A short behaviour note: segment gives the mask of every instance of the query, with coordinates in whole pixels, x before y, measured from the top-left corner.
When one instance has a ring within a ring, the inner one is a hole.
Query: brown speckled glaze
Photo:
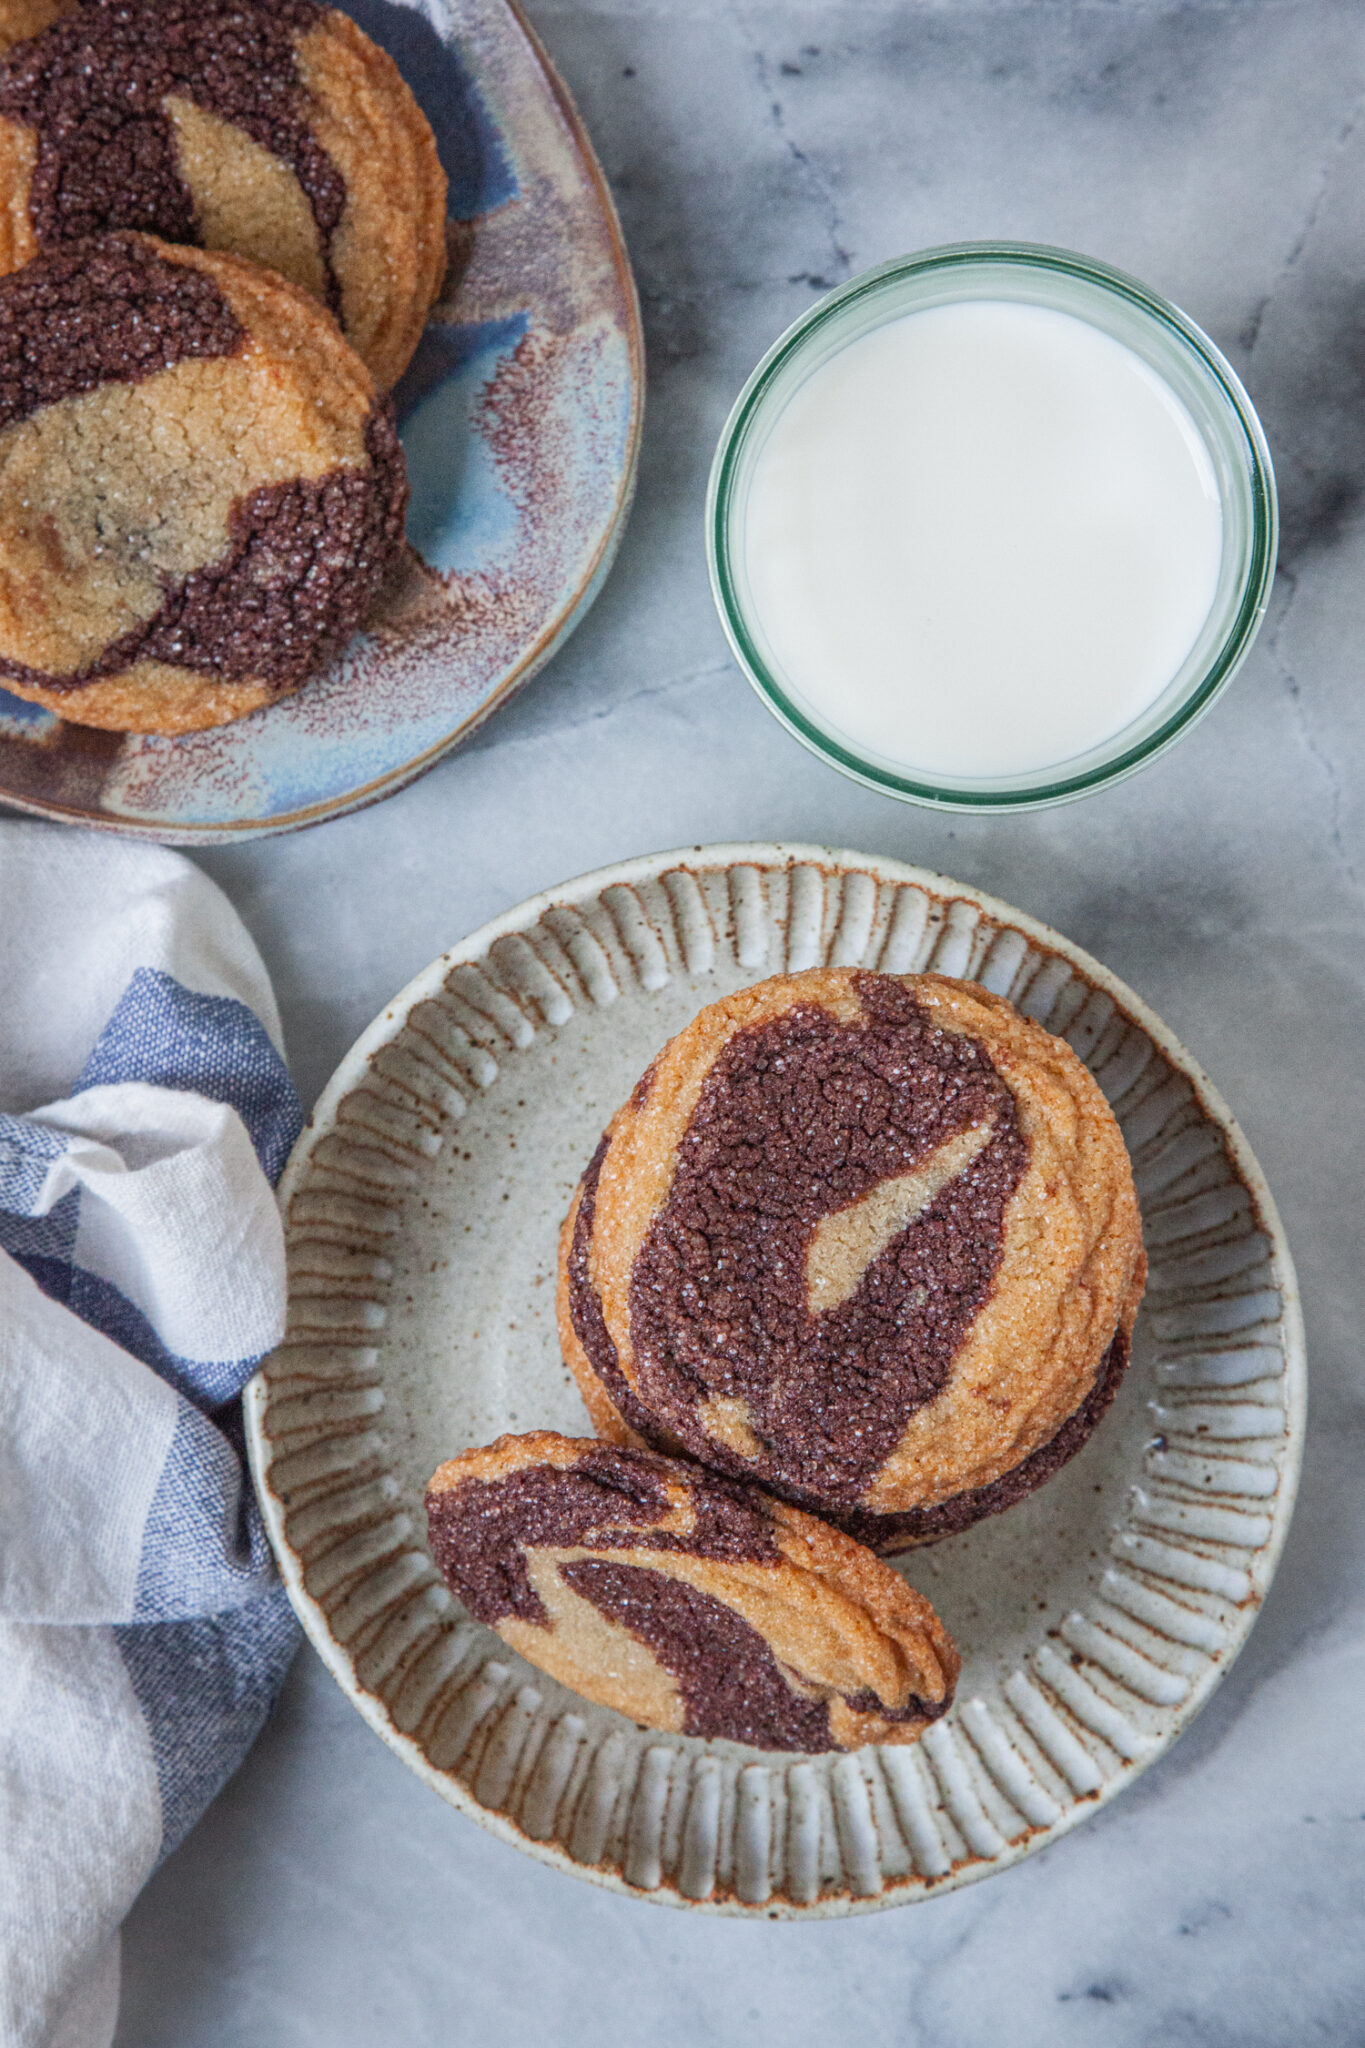
[[[389,1004],[328,1084],[282,1185],[294,1286],[287,1339],[247,1392],[248,1439],[264,1510],[289,1591],[318,1652],[369,1724],[431,1790],[510,1845],[565,1874],[698,1913],[823,1920],[908,1904],[1011,1866],[1087,1819],[1168,1749],[1210,1695],[1246,1640],[1287,1535],[1304,1432],[1306,1365],[1293,1265],[1262,1175],[1225,1107],[1195,1063],[1131,990],[1056,933],[976,891],[889,860],[810,847],[732,845],[632,860],[521,904],[454,948]],[[1157,1306],[1138,1317],[1131,1363],[1102,1430],[1044,1489],[896,1567],[931,1599],[964,1653],[956,1701],[915,1747],[781,1760],[751,1748],[642,1729],[543,1677],[489,1632],[440,1604],[444,1588],[422,1537],[424,1488],[451,1446],[539,1426],[582,1437],[587,1418],[559,1354],[549,1298],[559,1220],[600,1131],[661,1045],[709,1004],[769,973],[826,965],[830,962],[977,979],[1071,1042],[1110,1099],[1136,1161]],[[1234,1433],[1248,1415],[1265,1431],[1244,1445]]]

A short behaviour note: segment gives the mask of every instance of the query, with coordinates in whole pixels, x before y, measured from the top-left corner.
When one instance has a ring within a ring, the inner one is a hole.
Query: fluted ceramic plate
[[[431,122],[449,182],[447,287],[394,398],[412,486],[407,553],[368,627],[330,667],[295,694],[226,727],[180,737],[120,735],[82,728],[0,690],[0,805],[145,838],[201,845],[284,831],[359,808],[406,785],[462,740],[548,659],[589,605],[609,568],[633,487],[643,391],[643,358],[635,291],[612,203],[593,152],[568,96],[527,24],[509,0],[338,0],[394,58]]]
[[[1234,1121],[1192,1059],[1129,989],[1054,931],[971,889],[888,860],[804,847],[743,844],[640,859],[568,884],[513,909],[434,963],[374,1022],[332,1079],[284,1177],[292,1295],[288,1337],[247,1392],[252,1465],[287,1587],[316,1649],[376,1732],[444,1799],[544,1862],[616,1889],[679,1905],[753,1916],[829,1916],[909,1902],[1015,1863],[1092,1813],[1173,1742],[1217,1684],[1252,1627],[1290,1522],[1303,1430],[1306,1365],[1292,1263],[1265,1183]],[[827,963],[967,976],[1004,995],[1076,1047],[1115,1107],[1134,1159],[1152,1273],[1130,1369],[1115,1405],[1087,1446],[1050,1484],[1004,1515],[902,1561],[905,1576],[931,1597],[965,1654],[957,1704],[917,1745],[799,1759],[643,1730],[537,1673],[453,1603],[426,1551],[422,1492],[437,1463],[470,1445],[533,1427],[592,1433],[554,1338],[556,1229],[603,1126],[661,1044],[707,1003],[767,975]]]

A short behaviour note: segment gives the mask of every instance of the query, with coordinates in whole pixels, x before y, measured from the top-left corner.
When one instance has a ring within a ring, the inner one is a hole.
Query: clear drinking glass
[[[815,754],[858,781],[898,798],[942,808],[991,811],[1032,808],[1068,801],[1131,774],[1169,747],[1206,712],[1245,659],[1266,612],[1274,572],[1278,522],[1272,462],[1259,421],[1235,372],[1205,334],[1179,310],[1121,272],[1071,252],[1028,244],[976,243],[940,247],[886,263],[832,292],[795,323],[765,355],[742,390],[722,433],[712,468],[707,505],[707,549],[713,592],[728,639],[741,666],[770,711]],[[872,329],[912,312],[965,300],[1013,300],[1079,317],[1127,346],[1159,375],[1183,402],[1205,443],[1217,477],[1222,509],[1222,558],[1214,602],[1196,643],[1162,695],[1137,719],[1099,746],[1044,771],[952,780],[917,776],[913,767],[854,750],[802,703],[764,636],[751,596],[744,555],[745,507],[755,462],[774,423],[798,387],[830,357]]]

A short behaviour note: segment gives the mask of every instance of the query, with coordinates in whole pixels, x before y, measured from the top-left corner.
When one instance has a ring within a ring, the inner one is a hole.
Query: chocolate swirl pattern
[[[329,306],[383,388],[390,388],[410,359],[445,270],[445,182],[429,127],[391,60],[340,11],[303,0],[3,0],[0,26],[0,272],[16,269],[39,253],[113,229],[133,229],[250,258],[271,268]]]
[[[775,979],[714,1006],[668,1046],[613,1124],[579,1191],[562,1249],[561,1337],[598,1427],[619,1439],[681,1446],[698,1459],[819,1510],[882,1550],[950,1533],[1022,1497],[1077,1450],[1118,1386],[1145,1273],[1137,1208],[1123,1142],[1100,1093],[1070,1050],[987,994],[945,980],[823,970]]]
[[[1227,1672],[1265,1596],[1289,1522],[1304,1424],[1305,1349],[1292,1261],[1257,1163],[1205,1077],[1138,997],[1068,942],[997,901],[896,862],[808,848],[743,846],[640,859],[519,906],[433,964],[376,1022],[337,1073],[285,1178],[292,1302],[287,1339],[248,1391],[248,1437],[280,1566],[315,1646],[361,1713],[433,1792],[536,1859],[614,1889],[698,1910],[750,1917],[834,1918],[909,1903],[1008,1867],[1087,1819],[1169,1746]],[[1133,1158],[1153,1276],[1129,1371],[1104,1430],[1053,1484],[921,1560],[965,1653],[956,1702],[916,1743],[785,1757],[643,1729],[566,1691],[454,1605],[426,1544],[421,1494],[450,1441],[475,1442],[540,1415],[571,1437],[584,1425],[545,1312],[546,1244],[603,1122],[659,1047],[707,1002],[771,975],[827,966],[967,978],[1067,1041],[1113,1106]]]
[[[425,1498],[433,1556],[467,1609],[528,1659],[578,1692],[657,1729],[807,1753],[913,1740],[946,1709],[959,1666],[958,1654],[927,1601],[860,1546],[793,1508],[691,1466],[644,1453],[537,1431],[450,1459],[434,1474]]]
[[[44,256],[0,281],[0,674],[7,688],[80,723],[136,731],[182,731],[224,723],[291,690],[343,645],[363,619],[401,543],[408,485],[390,409],[360,361],[314,302],[281,279],[229,256],[176,247],[136,234],[113,234]]]

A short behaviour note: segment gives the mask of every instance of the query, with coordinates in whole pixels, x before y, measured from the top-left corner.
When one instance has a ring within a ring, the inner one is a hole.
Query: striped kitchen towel
[[[285,1257],[272,1189],[302,1121],[281,1049],[278,1013],[260,957],[224,895],[184,858],[164,850],[38,824],[0,822],[0,2042],[20,2048],[108,2048],[118,2012],[118,1926],[140,1887],[242,1761],[283,1679],[298,1633],[271,1560],[240,1453],[240,1390],[283,1329]]]

